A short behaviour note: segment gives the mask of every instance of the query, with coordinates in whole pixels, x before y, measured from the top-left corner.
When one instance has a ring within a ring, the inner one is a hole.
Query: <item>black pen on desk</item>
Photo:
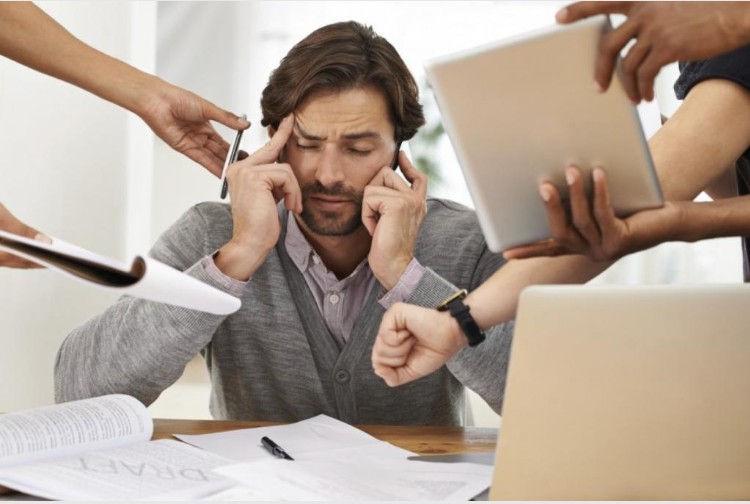
[[[294,460],[286,451],[273,441],[269,438],[265,436],[261,438],[261,442],[264,447],[275,456],[289,460]]]
[[[222,170],[221,178],[220,182],[221,186],[221,191],[220,195],[221,199],[225,199],[228,191],[228,184],[226,178],[226,173],[229,166],[237,160],[239,153],[239,146],[244,130],[239,130],[236,135],[233,143],[230,148]],[[241,119],[246,120],[246,115],[242,113]]]

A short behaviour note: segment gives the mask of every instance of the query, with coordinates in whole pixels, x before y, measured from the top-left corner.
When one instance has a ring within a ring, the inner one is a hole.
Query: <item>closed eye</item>
[[[348,148],[347,151],[348,152],[354,155],[362,156],[366,156],[370,154],[373,150],[363,150],[351,148]]]
[[[306,151],[304,150],[311,151],[316,150],[320,147],[317,145],[306,145],[298,143],[296,143],[296,147],[301,150]]]

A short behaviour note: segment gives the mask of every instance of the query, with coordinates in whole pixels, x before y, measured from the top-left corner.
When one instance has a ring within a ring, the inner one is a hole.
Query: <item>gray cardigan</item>
[[[210,409],[215,418],[289,422],[304,419],[322,413],[352,424],[391,424],[458,425],[463,421],[465,385],[480,394],[498,413],[502,404],[513,323],[490,329],[487,340],[476,348],[463,350],[443,368],[429,376],[398,388],[390,388],[371,371],[371,350],[384,310],[376,300],[385,293],[379,283],[371,292],[346,344],[340,350],[326,326],[302,275],[289,258],[284,247],[286,211],[281,208],[282,237],[245,288],[240,310],[229,316],[219,316],[124,296],[116,304],[73,331],[60,346],[55,367],[55,394],[58,402],[112,393],[127,393],[148,404],[179,378],[186,364],[199,352],[205,357],[212,383]],[[474,289],[502,265],[502,257],[488,251],[474,213],[459,204],[430,198],[414,255],[428,269],[408,302],[432,308],[458,288]],[[226,291],[206,274],[200,261],[232,238],[232,221],[229,205],[205,202],[192,208],[159,238],[151,252],[152,257]]]

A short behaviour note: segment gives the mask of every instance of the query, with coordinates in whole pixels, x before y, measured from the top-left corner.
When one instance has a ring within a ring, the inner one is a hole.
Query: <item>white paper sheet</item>
[[[241,304],[239,299],[164,264],[152,258],[139,256],[145,263],[145,273],[130,286],[113,286],[101,284],[81,277],[53,263],[31,254],[20,252],[0,244],[0,250],[10,253],[44,266],[76,280],[105,289],[113,290],[136,297],[220,315],[228,315],[238,310]],[[89,251],[55,238],[51,245],[10,233],[0,231],[0,237],[4,238],[55,254],[88,261],[126,273],[130,272],[132,266]]]
[[[492,468],[481,464],[457,463],[420,462],[407,460],[413,453],[377,439],[347,424],[323,415],[319,416],[293,424],[232,431],[202,435],[174,435],[182,440],[228,458],[250,462],[216,469],[216,472],[234,479],[242,485],[206,498],[212,500],[467,500],[489,487]],[[262,436],[268,436],[296,460],[291,461],[279,459],[270,454],[259,442]]]
[[[40,463],[33,463],[12,467],[0,468],[0,483],[29,494],[50,499],[71,500],[114,500],[123,501],[147,499],[156,501],[169,500],[189,500],[200,499],[236,485],[237,483],[211,470],[231,462],[223,458],[174,440],[161,440],[140,443],[126,447],[109,450],[86,453]]]
[[[417,462],[408,460],[386,447],[382,450],[370,447],[364,455],[357,449],[341,449],[325,454],[320,453],[292,461],[278,459],[273,461],[258,461],[217,468],[216,472],[234,479],[243,485],[211,498],[226,500],[228,494],[235,500],[296,500],[300,501],[333,500],[375,500],[382,501],[405,500],[469,500],[486,489],[491,481],[492,467],[484,465],[461,463]]]
[[[173,434],[176,438],[227,458],[239,461],[264,460],[273,460],[274,458],[261,444],[261,437],[267,436],[283,448],[295,459],[306,454],[370,445],[376,445],[383,442],[370,435],[345,423],[324,415],[319,415],[309,419],[291,424],[229,431],[202,435],[191,435]],[[404,450],[408,455],[413,454]]]

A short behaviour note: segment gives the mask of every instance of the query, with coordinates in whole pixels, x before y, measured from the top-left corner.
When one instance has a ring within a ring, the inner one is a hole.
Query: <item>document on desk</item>
[[[156,501],[201,499],[236,485],[235,481],[214,472],[213,469],[231,463],[224,458],[174,440],[161,440],[140,443],[122,448],[85,453],[39,463],[33,463],[0,469],[0,484],[27,494],[49,499],[82,501],[89,500],[118,500],[125,501],[146,499]]]
[[[483,491],[490,485],[492,467],[469,463],[418,462],[407,460],[413,453],[377,439],[347,424],[323,415],[319,416],[293,424],[193,436],[175,435],[180,439],[225,457],[246,462],[215,469],[217,473],[234,479],[242,485],[216,493],[206,500],[468,500]],[[272,439],[295,459],[289,460],[274,457],[259,441],[265,436]]]

